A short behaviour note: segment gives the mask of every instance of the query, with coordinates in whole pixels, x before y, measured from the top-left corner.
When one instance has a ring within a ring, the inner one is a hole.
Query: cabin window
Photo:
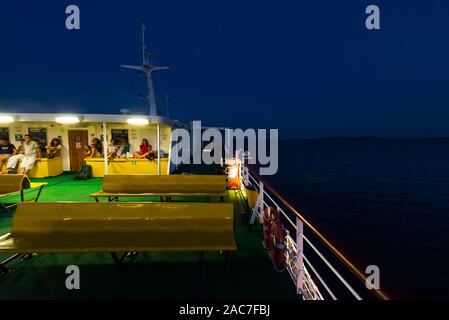
[[[0,128],[0,138],[7,139],[9,142],[9,128]]]

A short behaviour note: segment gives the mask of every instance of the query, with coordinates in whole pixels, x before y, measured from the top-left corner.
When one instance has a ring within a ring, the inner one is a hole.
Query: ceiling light
[[[79,123],[80,121],[79,117],[73,116],[60,116],[62,117],[57,117],[56,116],[55,121],[62,124],[72,124]]]
[[[127,123],[131,125],[147,125],[149,124],[149,120],[145,118],[129,118],[128,120],[127,118]]]

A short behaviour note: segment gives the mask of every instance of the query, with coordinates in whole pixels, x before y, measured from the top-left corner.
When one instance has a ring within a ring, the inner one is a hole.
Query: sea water
[[[282,140],[279,146],[279,172],[274,176],[265,178],[284,194],[322,229],[366,266],[373,264],[379,266],[382,280],[400,288],[407,297],[449,298],[449,139],[418,139],[414,140],[374,139],[314,139],[310,140]]]

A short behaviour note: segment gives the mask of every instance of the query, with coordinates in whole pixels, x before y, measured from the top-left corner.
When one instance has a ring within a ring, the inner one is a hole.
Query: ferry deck
[[[121,261],[114,260],[108,252],[57,253],[59,252],[18,254],[0,253],[0,299],[151,299],[162,300],[185,299],[268,299],[293,300],[354,299],[389,299],[382,290],[367,290],[363,281],[365,275],[312,225],[306,220],[267,183],[261,179],[257,185],[254,173],[248,173],[248,168],[243,167],[240,187],[233,190],[228,187],[223,202],[233,204],[233,235],[238,249],[228,257],[222,251],[185,251],[124,253]],[[59,176],[47,178],[31,178],[32,183],[45,184],[37,201],[44,203],[90,203],[98,205],[90,195],[101,190],[104,178],[99,177],[86,180],[74,180],[75,174],[66,172]],[[283,254],[285,266],[280,270],[275,270],[274,261],[263,245],[264,239],[259,217],[265,207],[276,207],[282,214],[282,223],[286,234]],[[11,232],[16,208],[29,199],[35,198],[38,188],[24,190],[22,199],[18,193],[3,197],[0,201],[6,207],[13,206],[8,213],[4,210],[0,216],[0,241]],[[80,290],[68,290],[64,284],[67,278],[66,266],[77,265],[81,273]],[[193,174],[216,175],[216,167],[201,165],[182,165],[181,172]],[[256,205],[250,208],[250,201],[244,180],[253,181],[252,185],[258,186],[259,196]],[[119,203],[161,203],[164,199],[157,197],[127,198],[122,196]],[[181,197],[171,201],[181,203],[207,203],[217,201],[205,198]],[[293,222],[296,218],[296,236]]]
[[[60,254],[41,254],[17,260],[8,265],[9,272],[0,275],[0,299],[166,299],[297,299],[294,285],[287,274],[274,272],[265,250],[261,244],[260,231],[248,231],[248,222],[249,214],[247,205],[239,193],[229,189],[225,201],[233,202],[234,206],[235,239],[239,250],[227,261],[219,252],[208,252],[201,259],[197,252],[165,253],[143,253],[126,260],[121,267],[117,267],[110,255],[106,253]],[[85,181],[73,180],[75,174],[66,173],[59,177],[32,179],[33,182],[47,182],[38,201],[45,202],[71,201],[80,202],[96,202],[88,196],[102,188],[102,178],[94,178]],[[65,268],[69,265],[76,265],[80,268],[81,278],[81,290],[67,290],[64,285],[66,277]],[[0,235],[10,232],[14,208],[9,213],[0,214]],[[157,197],[155,198],[123,198],[119,201],[161,201]],[[19,194],[2,199],[2,203],[15,203],[20,201]],[[25,197],[31,197],[37,190],[25,191]],[[198,201],[198,199],[183,198],[178,201]],[[1,254],[0,261],[8,258],[10,254]],[[204,168],[199,169],[205,174]]]

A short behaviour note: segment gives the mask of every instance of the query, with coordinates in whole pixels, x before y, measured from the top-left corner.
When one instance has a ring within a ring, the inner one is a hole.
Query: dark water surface
[[[380,266],[381,279],[403,290],[400,296],[430,298],[449,298],[449,139],[419,140],[372,140],[318,139],[314,140],[285,140],[280,142],[279,153],[279,170],[276,176],[265,177],[319,226],[360,261],[366,265],[373,264]]]

